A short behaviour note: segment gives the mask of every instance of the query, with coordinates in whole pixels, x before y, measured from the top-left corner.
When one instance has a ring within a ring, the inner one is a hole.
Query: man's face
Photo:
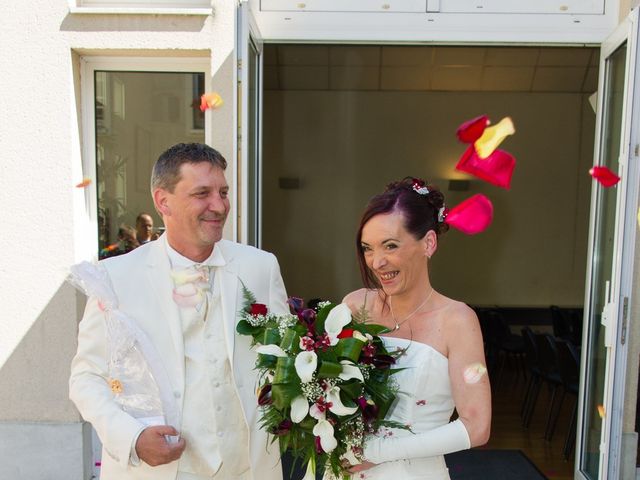
[[[148,240],[151,236],[153,228],[153,222],[152,218],[148,215],[142,215],[138,220],[136,224],[136,228],[137,238],[140,240]]]
[[[162,213],[169,241],[172,247],[182,254],[196,261],[203,261],[210,253],[214,244],[222,238],[223,227],[230,208],[228,193],[229,188],[222,169],[207,162],[181,164],[180,179],[172,193],[162,189],[154,190],[154,199],[157,209]]]

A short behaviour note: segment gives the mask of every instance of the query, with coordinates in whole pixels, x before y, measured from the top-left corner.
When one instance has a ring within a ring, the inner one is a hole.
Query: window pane
[[[95,71],[95,114],[99,245],[101,258],[130,250],[137,243],[133,239],[137,216],[141,213],[148,213],[153,221],[155,235],[163,230],[161,219],[154,209],[149,187],[151,169],[159,154],[175,143],[184,142],[204,142],[204,115],[199,109],[200,97],[204,89],[204,73],[195,73]],[[145,240],[142,225],[137,239]]]

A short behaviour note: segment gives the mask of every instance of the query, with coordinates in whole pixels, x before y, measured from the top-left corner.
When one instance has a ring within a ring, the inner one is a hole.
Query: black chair
[[[525,392],[521,408],[521,416],[524,426],[525,412],[529,411],[531,402],[533,398],[533,392],[540,387],[538,386],[542,381],[542,375],[539,366],[539,361],[536,342],[535,341],[535,335],[531,329],[527,326],[521,330],[524,345],[525,355],[524,353],[525,365],[529,373],[529,378]]]
[[[503,316],[497,311],[493,310],[486,313],[486,319],[489,331],[492,337],[490,340],[494,345],[497,352],[497,362],[499,368],[497,378],[496,385],[500,384],[503,376],[504,370],[507,359],[513,360],[517,374],[521,370],[526,379],[525,359],[524,361],[525,352],[524,339],[519,335],[513,334]]]
[[[579,376],[580,361],[579,357],[578,348],[570,342],[559,340],[556,343],[556,360],[562,383],[563,388],[559,403],[555,410],[552,422],[546,434],[546,439],[551,440],[557,423],[560,412],[566,393],[569,393],[576,396],[572,411],[569,425],[564,444],[563,453],[564,458],[568,460],[573,450],[575,442],[578,400]]]
[[[542,383],[546,383],[553,393],[550,402],[551,407],[547,416],[545,432],[545,436],[551,422],[551,411],[554,404],[557,391],[562,382],[556,363],[555,342],[555,338],[549,334],[534,334],[534,341],[537,348],[538,358],[538,366],[540,370],[540,377],[542,381],[538,382],[531,395],[528,408],[523,417],[523,426],[528,429],[537,401]]]

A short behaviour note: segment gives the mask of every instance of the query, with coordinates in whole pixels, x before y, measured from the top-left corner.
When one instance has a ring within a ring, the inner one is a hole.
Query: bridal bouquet
[[[239,334],[253,336],[253,346],[259,355],[255,365],[259,372],[258,403],[262,411],[261,426],[278,440],[282,452],[290,448],[294,456],[307,465],[306,479],[315,479],[316,464],[324,466],[326,473],[335,478],[348,478],[349,474],[342,465],[362,463],[364,434],[373,433],[381,427],[409,428],[403,425],[383,419],[394,400],[397,390],[391,376],[399,370],[391,368],[400,352],[388,352],[378,335],[388,330],[383,326],[365,323],[365,311],[353,316],[347,304],[334,305],[328,302],[320,303],[318,311],[302,308],[302,299],[293,298],[288,301],[294,314],[280,315],[269,313],[265,305],[257,303],[250,291],[244,289],[245,305],[236,328]]]
[[[133,319],[118,309],[118,300],[108,275],[102,266],[86,262],[71,266],[71,274],[68,281],[88,296],[97,297],[99,307],[104,313],[107,342],[107,358],[108,376],[106,380],[117,402],[123,410],[146,425],[169,424],[179,429],[179,418],[178,408],[169,381],[158,354],[150,340]]]

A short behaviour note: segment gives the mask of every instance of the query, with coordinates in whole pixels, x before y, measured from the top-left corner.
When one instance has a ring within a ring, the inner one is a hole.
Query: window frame
[[[87,193],[85,197],[85,213],[81,230],[83,233],[79,242],[84,253],[83,258],[98,258],[99,245],[98,222],[98,201],[97,188],[96,141],[94,71],[154,72],[175,72],[204,73],[205,83],[205,91],[211,90],[212,81],[211,76],[210,57],[122,57],[82,56],[81,61],[81,75],[82,163],[83,177],[89,178],[93,180],[87,188]],[[205,143],[211,144],[212,139],[210,111],[205,112],[204,129]]]

